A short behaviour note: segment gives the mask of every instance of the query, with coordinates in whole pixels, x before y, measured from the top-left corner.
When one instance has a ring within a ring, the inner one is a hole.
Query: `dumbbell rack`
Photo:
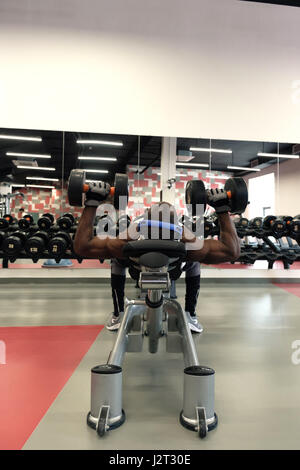
[[[245,222],[246,228],[236,223],[236,230],[238,235],[241,240],[245,240],[244,245],[241,243],[241,254],[238,260],[231,263],[232,264],[239,262],[245,264],[254,264],[255,261],[260,260],[264,260],[268,261],[268,269],[272,269],[276,260],[283,262],[284,269],[288,269],[294,262],[300,260],[300,247],[296,244],[292,243],[295,239],[297,243],[297,238],[291,234],[287,226],[286,230],[279,233],[271,229],[265,229],[262,227],[258,229],[252,226],[248,227],[248,220],[241,218]],[[212,217],[204,220],[204,238],[219,236],[218,220]],[[256,238],[257,242],[256,244],[247,244],[248,237],[252,237]],[[284,236],[287,240],[287,244],[282,241]],[[276,241],[275,243],[270,239],[272,236]]]

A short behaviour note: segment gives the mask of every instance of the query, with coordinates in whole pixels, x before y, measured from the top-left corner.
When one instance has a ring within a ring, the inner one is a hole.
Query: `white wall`
[[[244,178],[247,183],[249,179],[268,174],[272,172],[275,173],[275,211],[274,215],[288,215],[295,216],[300,214],[300,200],[299,195],[300,173],[300,159],[292,159],[284,162],[279,165],[279,170],[277,165],[272,165],[263,170],[258,175],[257,173],[249,175]],[[249,209],[244,213],[247,218],[249,215]]]
[[[0,127],[8,127],[99,132],[180,136],[295,142],[300,140],[300,84],[299,35],[300,9],[231,0],[53,0],[47,3],[36,0],[0,0]]]

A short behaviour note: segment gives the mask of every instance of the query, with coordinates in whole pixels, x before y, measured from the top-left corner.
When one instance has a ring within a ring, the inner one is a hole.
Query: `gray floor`
[[[201,363],[213,367],[216,371],[216,410],[220,420],[218,428],[210,433],[206,440],[199,440],[195,434],[181,427],[177,419],[182,406],[183,363],[180,355],[165,354],[163,339],[158,355],[151,355],[146,351],[139,354],[127,354],[124,366],[124,382],[123,399],[127,420],[124,425],[101,440],[85,424],[86,413],[89,409],[90,391],[90,367],[105,361],[116,335],[103,330],[25,445],[24,449],[298,449],[300,432],[300,366],[293,365],[291,359],[293,341],[300,338],[300,299],[275,286],[262,283],[255,285],[202,285],[198,311],[206,331],[196,341]],[[109,291],[106,286],[85,285],[81,287],[68,285],[33,286],[29,284],[25,286],[0,285],[1,304],[0,326],[87,324],[102,324],[111,310],[111,301]],[[183,301],[184,285],[178,288],[179,300]],[[130,287],[127,292],[129,297],[134,297],[135,288]]]

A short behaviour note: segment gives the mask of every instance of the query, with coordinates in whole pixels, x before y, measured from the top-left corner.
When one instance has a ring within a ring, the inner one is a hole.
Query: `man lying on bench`
[[[181,242],[188,243],[187,259],[191,261],[198,261],[207,264],[214,264],[232,261],[236,260],[239,256],[240,252],[240,243],[234,225],[229,216],[230,207],[226,203],[227,199],[224,190],[218,189],[212,189],[210,197],[210,205],[215,208],[218,219],[220,230],[219,240],[208,239],[203,242],[191,234],[188,229],[184,228],[181,238]],[[129,227],[127,239],[122,236],[114,238],[108,237],[104,239],[94,236],[93,225],[97,207],[101,204],[108,202],[108,190],[105,183],[99,181],[99,185],[94,185],[93,190],[86,193],[85,207],[78,226],[74,242],[74,250],[80,256],[88,258],[98,258],[102,259],[123,258],[123,247],[130,240],[139,238],[139,232],[136,231],[136,238],[132,236],[133,231]],[[165,211],[161,211],[160,207],[167,204],[162,202],[151,207],[150,214],[152,220],[160,220],[162,213],[164,218]],[[177,216],[175,208],[169,204],[170,210],[168,223],[172,220],[177,223]]]
[[[218,219],[220,230],[219,240],[208,239],[203,241],[198,238],[185,227],[181,230],[178,223],[178,218],[175,208],[167,203],[154,204],[151,208],[146,210],[142,223],[131,225],[126,233],[115,238],[109,237],[103,239],[95,236],[93,226],[97,207],[101,204],[109,202],[107,198],[108,192],[105,183],[100,183],[86,194],[85,207],[78,226],[74,242],[74,250],[80,256],[87,258],[112,259],[124,259],[123,250],[124,246],[131,240],[136,240],[142,238],[150,238],[153,233],[153,225],[160,227],[154,232],[160,238],[178,240],[186,243],[187,253],[187,260],[190,264],[199,262],[207,264],[217,264],[236,260],[240,254],[240,243],[233,223],[229,215],[230,208],[226,203],[226,196],[223,190],[210,190],[210,205],[215,208]],[[196,318],[191,318],[191,323],[199,327],[197,332],[201,331],[200,325]],[[119,317],[113,320],[118,326]],[[194,304],[196,303],[198,295],[196,295]]]

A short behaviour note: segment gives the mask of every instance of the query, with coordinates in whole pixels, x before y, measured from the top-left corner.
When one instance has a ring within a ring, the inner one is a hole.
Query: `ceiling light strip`
[[[82,144],[93,145],[91,144],[97,145],[112,146],[116,146],[120,147],[123,146],[123,142],[109,141],[101,140],[97,140],[79,139],[81,140],[77,140],[77,144]]]
[[[26,185],[26,187],[35,188],[42,188],[51,189],[55,189],[55,186],[40,185],[30,184],[31,185]]]
[[[14,135],[0,134],[0,139],[11,140],[31,141],[40,142],[42,141],[42,138],[38,137],[32,137],[18,136]]]
[[[230,149],[223,149],[209,148],[191,147],[190,147],[189,151],[202,152],[209,152],[220,153],[224,153],[231,154],[232,152],[232,150]]]
[[[180,166],[197,167],[201,167],[205,168],[209,167],[209,165],[205,163],[190,163],[176,162],[176,166]]]
[[[108,170],[104,170],[92,169],[85,169],[82,171],[93,173],[108,173]]]
[[[51,171],[55,171],[56,169],[57,168],[49,167],[45,167],[31,166],[21,165],[17,165],[17,168],[23,169],[36,170]]]
[[[245,167],[233,166],[229,165],[228,164],[227,169],[236,170],[249,171],[253,171],[257,172],[261,171],[261,169],[255,168]]]
[[[10,152],[6,152],[6,155],[9,156],[22,157],[29,158],[33,158],[50,159],[51,157],[51,155],[39,154],[34,154],[22,153]]]
[[[286,158],[295,159],[299,159],[299,155],[282,154],[274,153],[270,153],[261,152],[257,153],[257,156],[263,157],[274,158]]]
[[[30,176],[25,178],[28,180],[36,180],[51,181],[56,182],[60,180],[57,178],[48,178],[36,176]]]
[[[117,158],[113,157],[100,157],[78,156],[78,160],[85,160],[102,161],[117,161]]]

